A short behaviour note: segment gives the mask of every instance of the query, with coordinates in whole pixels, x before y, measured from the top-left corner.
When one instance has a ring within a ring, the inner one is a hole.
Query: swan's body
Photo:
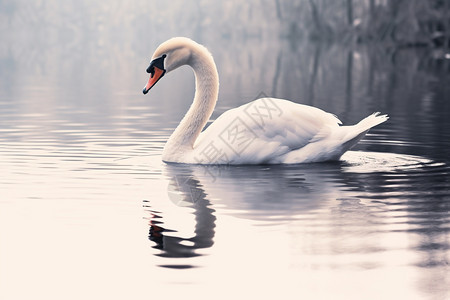
[[[262,98],[225,112],[206,129],[202,131],[213,111],[217,100],[219,83],[217,70],[211,54],[202,46],[186,38],[173,38],[160,45],[152,56],[152,61],[147,71],[152,74],[144,90],[145,94],[164,74],[184,65],[190,65],[194,71],[196,80],[196,91],[193,103],[185,116],[167,142],[163,152],[163,161],[170,162],[196,164],[288,164],[337,160],[363,137],[369,129],[387,120],[388,116],[374,114],[351,126],[340,126],[341,122],[333,115],[317,108],[294,103],[287,100],[268,98]]]

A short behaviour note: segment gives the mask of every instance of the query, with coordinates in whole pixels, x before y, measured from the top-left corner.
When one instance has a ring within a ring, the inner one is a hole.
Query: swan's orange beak
[[[154,69],[150,76],[150,77],[143,91],[144,94],[147,94],[150,89],[158,82],[160,78],[162,78],[166,71],[157,67],[154,67]]]
[[[151,74],[149,79],[148,82],[143,90],[143,94],[147,94],[150,89],[162,78],[166,71],[164,68],[164,60],[166,57],[165,53],[164,55],[154,59],[151,61],[149,66],[146,71]]]

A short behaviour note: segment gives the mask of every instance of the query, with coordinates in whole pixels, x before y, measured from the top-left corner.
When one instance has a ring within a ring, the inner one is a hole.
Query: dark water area
[[[0,299],[147,299],[151,297],[213,299],[445,299],[449,298],[450,118],[450,53],[439,47],[401,47],[379,43],[359,43],[349,40],[315,41],[301,35],[288,34],[282,21],[267,23],[260,20],[277,20],[277,15],[239,2],[216,6],[208,2],[191,7],[177,1],[158,10],[145,1],[100,3],[96,2],[0,2],[0,228]],[[372,129],[367,136],[338,162],[300,165],[248,166],[199,166],[163,164],[160,157],[165,143],[191,103],[194,93],[194,76],[187,66],[165,76],[147,96],[141,92],[148,78],[145,71],[152,53],[163,40],[180,35],[188,36],[208,47],[217,63],[220,79],[219,100],[212,119],[229,109],[266,95],[317,107],[337,115],[344,124],[353,124],[377,110],[390,116],[388,121]],[[237,22],[248,25],[236,30]]]

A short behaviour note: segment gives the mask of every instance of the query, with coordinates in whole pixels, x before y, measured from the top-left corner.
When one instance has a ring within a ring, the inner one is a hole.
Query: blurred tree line
[[[408,46],[429,45],[450,47],[450,0],[316,0],[298,0],[288,1],[274,0],[278,19],[284,23],[283,33],[293,36],[307,36],[314,39],[354,39],[358,42],[371,41],[381,41],[394,44]]]
[[[130,30],[139,30],[141,22],[147,22],[147,28],[141,34],[150,34],[149,30],[156,30],[150,36],[160,35],[169,36],[179,35],[194,36],[216,36],[220,38],[237,37],[244,38],[280,35],[296,39],[304,37],[320,40],[343,41],[353,40],[358,42],[375,41],[409,46],[430,45],[450,47],[450,0],[251,0],[243,2],[239,0],[230,0],[223,2],[208,0],[200,0],[188,5],[183,0],[174,0],[168,5],[162,5],[161,0],[135,0],[131,1],[117,0],[105,1],[71,0],[62,1],[52,0],[0,0],[0,35],[9,37],[11,32],[17,33],[44,30],[43,36],[49,36],[49,32],[57,28],[64,28],[72,32],[87,31],[102,34],[107,31],[114,35]]]

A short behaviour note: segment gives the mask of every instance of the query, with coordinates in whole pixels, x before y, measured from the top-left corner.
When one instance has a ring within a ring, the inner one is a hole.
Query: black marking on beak
[[[163,55],[151,61],[149,66],[146,70],[147,73],[151,73],[153,77],[154,73],[154,67],[156,67],[160,69],[165,71],[164,66],[164,59],[166,58],[166,54]]]

